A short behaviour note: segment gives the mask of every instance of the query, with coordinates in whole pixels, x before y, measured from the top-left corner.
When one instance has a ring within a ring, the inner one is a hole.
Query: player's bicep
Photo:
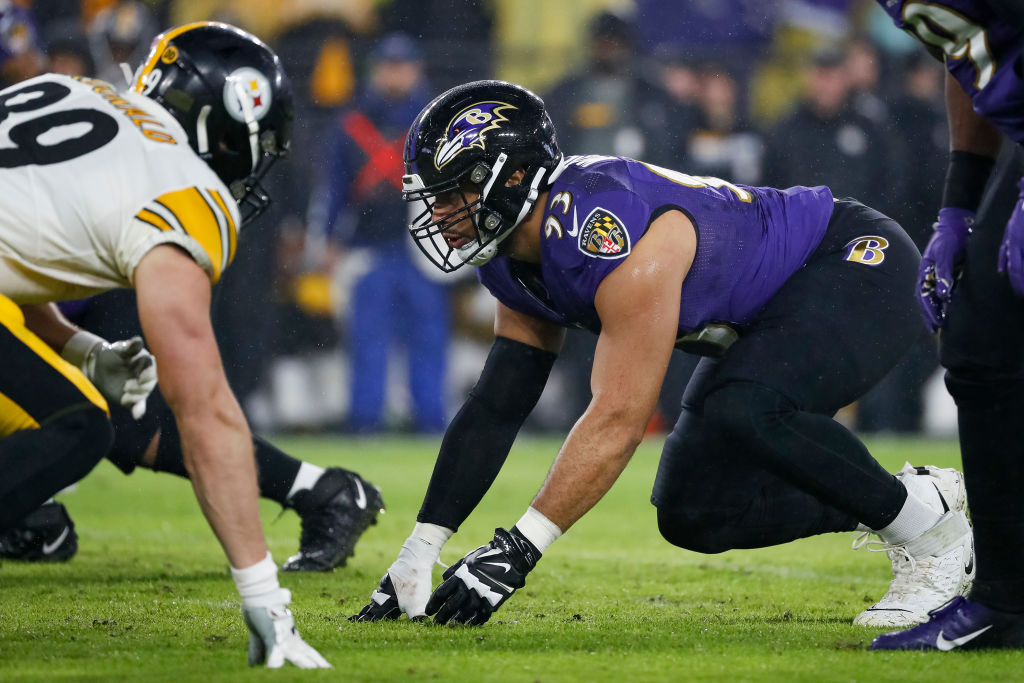
[[[555,324],[514,310],[497,301],[496,307],[495,326],[495,334],[557,354],[561,348],[564,337],[564,329]]]

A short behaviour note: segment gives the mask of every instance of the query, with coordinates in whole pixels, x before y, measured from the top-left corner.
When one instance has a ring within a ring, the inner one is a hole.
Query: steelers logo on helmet
[[[467,149],[475,147],[485,149],[486,132],[496,129],[509,120],[503,112],[518,109],[507,103],[495,101],[484,101],[473,104],[457,113],[447,126],[444,137],[440,142],[434,160],[435,167],[439,170],[454,159],[458,154]]]
[[[243,123],[247,120],[246,109],[250,110],[254,119],[258,121],[269,111],[272,103],[272,89],[269,79],[257,69],[250,67],[242,67],[229,74],[225,81],[223,93],[225,108],[233,118]]]

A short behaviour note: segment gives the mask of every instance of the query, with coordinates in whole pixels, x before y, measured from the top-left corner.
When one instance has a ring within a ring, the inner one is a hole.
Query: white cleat
[[[904,544],[894,545],[878,541],[868,541],[868,535],[864,534],[854,542],[854,548],[866,546],[873,552],[887,552],[892,564],[894,578],[887,593],[875,604],[854,618],[854,625],[874,627],[905,628],[929,620],[928,612],[939,607],[955,596],[967,594],[975,574],[973,535],[966,516],[967,500],[962,474],[951,468],[922,467],[915,468],[908,464],[897,475],[908,490],[943,516],[936,525],[918,537]]]
[[[967,497],[963,474],[954,468],[940,468],[932,466],[913,467],[908,461],[896,476],[908,490],[941,515],[951,510],[967,512]]]

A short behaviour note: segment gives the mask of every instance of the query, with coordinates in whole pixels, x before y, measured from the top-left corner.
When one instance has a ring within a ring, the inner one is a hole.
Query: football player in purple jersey
[[[831,418],[839,408],[857,399],[895,364],[917,335],[912,284],[920,262],[916,246],[894,221],[852,199],[834,199],[828,187],[763,188],[691,175],[617,156],[562,156],[542,100],[521,87],[496,80],[461,85],[437,97],[413,122],[405,147],[404,197],[423,211],[409,228],[420,249],[444,272],[470,264],[497,300],[496,339],[477,383],[446,432],[415,528],[356,620],[434,616],[434,623],[483,623],[524,581],[544,551],[608,491],[642,439],[674,347],[706,354],[686,389],[681,414],[665,444],[652,496],[661,534],[674,545],[704,553],[769,546],[824,532],[875,531],[893,558],[895,582],[883,600],[857,617],[859,625],[909,625],[927,618],[927,612],[967,589],[975,564],[961,478],[955,470],[907,466],[896,477],[883,469],[855,436]],[[539,493],[518,522],[450,567],[432,595],[431,569],[444,543],[475,508],[496,476],[545,383],[567,326],[586,328],[599,336],[591,379],[593,400],[569,434]]]
[[[933,612],[929,621],[910,630],[881,635],[871,644],[873,649],[951,650],[955,648],[1024,647],[1024,507],[1018,498],[1024,485],[1024,306],[1024,142],[1024,7],[1010,0],[901,0],[881,3],[899,27],[913,35],[947,65],[946,101],[951,133],[950,163],[934,233],[924,252],[916,291],[928,327],[940,334],[940,359],[947,371],[946,384],[957,405],[961,454],[969,492],[977,551],[977,575],[970,593]]]

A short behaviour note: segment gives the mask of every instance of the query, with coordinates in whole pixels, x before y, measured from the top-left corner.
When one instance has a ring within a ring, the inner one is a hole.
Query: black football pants
[[[897,479],[877,463],[857,437],[831,418],[838,409],[858,399],[899,361],[919,335],[922,322],[912,293],[920,258],[917,247],[894,221],[855,201],[838,199],[825,238],[808,261],[780,289],[722,359],[702,359],[684,394],[682,411],[673,431],[666,439],[652,496],[663,536],[675,545],[704,553],[775,545],[819,533],[852,530],[860,522],[875,530],[887,526],[903,507],[907,493]],[[873,238],[878,249],[855,253],[860,238]]]
[[[20,308],[7,298],[0,295],[0,407],[0,530],[14,526],[26,515],[58,491],[85,476],[108,451],[113,439],[105,400],[79,369],[66,362],[38,337],[26,328]]]
[[[998,253],[1005,227],[1018,197],[1017,181],[1024,175],[1024,149],[1007,144],[989,183],[968,248],[962,276],[954,292],[945,328],[940,335],[940,360],[947,370],[946,385],[957,404],[961,451],[976,544],[977,572],[971,595],[986,605],[1007,611],[1024,612],[1024,301],[1013,293],[1007,278],[997,272]]]

